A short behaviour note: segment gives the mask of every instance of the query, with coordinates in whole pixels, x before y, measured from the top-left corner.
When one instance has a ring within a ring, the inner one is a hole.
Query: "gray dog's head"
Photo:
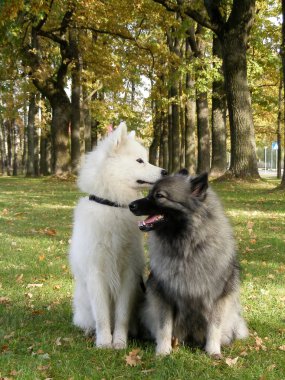
[[[207,194],[208,184],[208,174],[204,173],[195,177],[189,177],[187,169],[182,169],[179,173],[164,178],[156,182],[147,197],[132,202],[129,206],[130,210],[137,216],[144,215],[150,215],[147,219],[139,223],[139,228],[144,231],[150,231],[156,229],[160,229],[168,225],[176,228],[201,206],[205,199]]]

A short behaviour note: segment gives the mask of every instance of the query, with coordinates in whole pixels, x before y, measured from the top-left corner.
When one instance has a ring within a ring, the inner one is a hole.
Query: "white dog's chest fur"
[[[118,208],[98,204],[91,201],[86,197],[80,200],[75,211],[75,221],[73,235],[73,246],[70,254],[71,264],[73,268],[74,274],[84,278],[90,275],[96,276],[96,273],[101,272],[108,278],[111,293],[114,297],[120,288],[121,280],[124,273],[129,267],[134,268],[139,275],[144,264],[143,254],[141,250],[142,233],[137,229],[136,219],[128,209]],[[77,236],[80,237],[80,247],[76,247]]]

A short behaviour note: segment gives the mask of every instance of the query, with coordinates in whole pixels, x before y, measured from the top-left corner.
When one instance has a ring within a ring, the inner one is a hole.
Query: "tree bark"
[[[207,92],[197,94],[196,98],[197,116],[197,123],[198,145],[198,156],[197,173],[208,172],[210,169],[210,141],[208,121],[208,107]]]
[[[19,137],[19,128],[15,120],[13,120],[12,124],[13,142],[13,176],[17,176],[18,174],[19,159],[18,155],[20,138]]]
[[[50,101],[52,109],[52,120],[51,124],[52,136],[52,151],[53,155],[52,164],[52,171],[54,175],[60,176],[64,175],[70,171],[70,157],[68,153],[69,138],[70,118],[71,109],[69,99],[65,92],[66,91],[59,91],[58,94],[51,97]]]
[[[222,78],[219,80],[214,80],[212,86],[212,151],[211,170],[211,174],[215,176],[219,176],[225,173],[227,166],[226,143],[226,99],[223,79]],[[216,36],[213,36],[213,56],[221,58],[222,54],[220,42]],[[221,70],[220,69],[221,76],[222,74]]]
[[[80,100],[81,84],[80,71],[81,71],[79,59],[78,41],[78,37],[76,31],[72,30],[69,33],[70,48],[73,58],[73,65],[71,71],[71,78],[72,82],[71,93],[71,166],[73,173],[77,174],[80,162],[80,158],[81,154],[80,150],[80,112],[81,114],[80,105]]]
[[[283,18],[282,27],[282,37],[281,52],[282,64],[283,82],[283,88],[284,100],[285,98],[285,0],[282,0],[282,20]],[[281,182],[280,187],[283,189],[285,189],[285,154],[284,154],[283,173]],[[284,129],[284,152],[285,150],[285,127]]]
[[[35,176],[34,155],[34,140],[35,120],[35,116],[37,112],[36,105],[36,97],[34,93],[31,93],[29,99],[29,109],[28,113],[27,132],[27,153],[26,172],[26,176]]]
[[[153,139],[149,149],[149,162],[154,165],[157,165],[157,161],[158,153],[160,138],[160,126],[161,128],[160,119],[161,119],[159,110],[158,109],[157,101],[153,101]]]
[[[281,172],[282,150],[281,143],[282,145],[281,132],[281,124],[282,104],[282,78],[280,78],[279,88],[278,101],[278,108],[277,127],[277,146],[278,144],[277,153],[277,178],[280,179],[281,179]]]
[[[233,29],[232,33],[224,32],[222,38],[223,66],[225,81],[225,85],[229,112],[231,143],[231,161],[229,170],[229,174],[238,178],[259,178],[257,164],[255,138],[251,102],[251,98],[247,78],[246,47],[246,37],[245,32],[241,36],[241,31]]]
[[[185,106],[185,165],[188,170],[190,174],[194,175],[196,172],[196,144],[195,142],[196,138],[195,134],[196,124],[196,113],[195,90],[195,79],[193,75],[192,77],[188,71],[186,74],[186,90],[187,98]],[[190,45],[188,37],[186,40],[186,55],[187,63],[191,62],[193,54]]]
[[[10,176],[12,175],[12,127],[10,119],[4,122],[4,128],[6,129],[7,143],[7,175]]]

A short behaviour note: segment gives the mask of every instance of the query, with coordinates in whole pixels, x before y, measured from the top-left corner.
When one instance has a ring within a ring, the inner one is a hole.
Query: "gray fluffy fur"
[[[131,209],[136,215],[155,214],[161,214],[165,217],[164,221],[157,223],[149,233],[151,275],[148,280],[146,298],[142,314],[142,321],[155,339],[157,344],[156,353],[163,355],[170,353],[172,349],[171,344],[172,336],[177,337],[179,341],[204,347],[207,353],[216,357],[221,356],[221,345],[231,343],[234,338],[245,338],[248,334],[246,324],[241,315],[241,310],[239,298],[239,268],[237,263],[235,243],[231,226],[225,214],[217,196],[212,189],[208,187],[207,173],[196,177],[190,177],[184,173],[170,176],[158,181],[154,186],[148,197],[133,202]]]

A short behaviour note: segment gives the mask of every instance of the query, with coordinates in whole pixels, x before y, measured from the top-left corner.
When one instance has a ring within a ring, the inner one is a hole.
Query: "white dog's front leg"
[[[101,272],[95,272],[90,271],[90,273],[87,279],[87,287],[90,299],[91,306],[93,315],[95,320],[96,328],[96,346],[102,348],[112,348],[111,320],[110,322],[110,302],[109,291],[108,286],[104,277]]]
[[[116,304],[115,313],[115,323],[113,337],[113,347],[116,349],[122,349],[126,348],[127,344],[127,339],[129,326],[130,316],[132,312],[135,300],[138,292],[137,277],[134,273],[125,273],[118,297]]]

